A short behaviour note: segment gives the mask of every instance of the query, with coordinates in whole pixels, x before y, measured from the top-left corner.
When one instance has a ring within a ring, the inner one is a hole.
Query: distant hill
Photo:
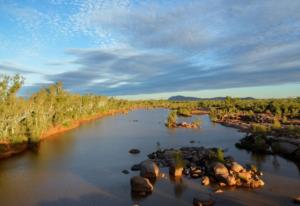
[[[179,95],[177,96],[172,96],[167,100],[180,101],[192,101],[207,100],[223,100],[227,97],[221,97],[205,98],[190,97],[184,96]],[[252,100],[256,98],[248,97],[244,97],[246,98],[241,98],[239,99]]]

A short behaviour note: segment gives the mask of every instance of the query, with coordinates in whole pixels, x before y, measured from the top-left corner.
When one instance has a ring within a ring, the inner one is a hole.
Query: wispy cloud
[[[32,32],[39,43],[64,52],[66,57],[62,60],[44,62],[44,66],[55,66],[59,72],[44,75],[45,80],[52,82],[63,81],[68,89],[78,92],[92,92],[113,95],[135,94],[238,87],[270,85],[299,82],[300,70],[300,2],[296,0],[283,1],[279,0],[263,1],[256,0],[247,2],[230,0],[200,1],[193,0],[189,1],[176,0],[172,1],[155,1],[85,0],[67,1],[53,0],[46,3],[48,10],[28,5],[24,6],[13,4],[9,9],[9,15]],[[64,45],[59,46],[61,41]]]

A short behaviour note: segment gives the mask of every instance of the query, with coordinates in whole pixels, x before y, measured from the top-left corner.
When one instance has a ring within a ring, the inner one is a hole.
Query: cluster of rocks
[[[236,145],[239,148],[245,149],[256,153],[269,154],[277,154],[293,160],[298,161],[300,160],[300,139],[294,139],[277,137],[275,138],[271,136],[267,136],[250,134],[251,135],[247,135],[239,141]]]
[[[258,171],[255,167],[250,167],[247,169],[238,163],[230,156],[224,157],[220,153],[220,149],[215,148],[193,147],[183,147],[179,149],[171,149],[159,150],[148,155],[148,156],[154,162],[161,167],[169,167],[169,171],[170,175],[177,176],[183,175],[188,176],[192,178],[202,178],[202,185],[209,185],[210,183],[214,183],[223,186],[237,186],[242,187],[257,188],[263,186],[264,184],[260,177],[261,177],[262,173]]]
[[[177,123],[176,126],[176,127],[181,128],[199,128],[199,125],[193,122],[192,123],[184,122],[179,122],[181,123]]]
[[[133,176],[130,181],[132,194],[140,196],[145,196],[151,193],[154,188],[153,183],[160,174],[160,167],[168,167],[170,177],[180,178],[182,175],[192,178],[201,178],[202,184],[206,186],[211,184],[215,184],[221,187],[228,186],[255,188],[261,187],[265,184],[261,179],[262,173],[260,172],[253,166],[247,169],[237,162],[230,156],[223,157],[223,150],[215,148],[193,147],[183,147],[179,149],[172,149],[158,150],[148,155],[149,159],[132,166],[131,170],[136,171],[140,171],[139,176]],[[211,199],[204,199],[193,198],[193,205],[197,206],[204,205],[213,205],[215,202]],[[222,192],[219,188],[215,193]]]
[[[200,125],[194,122],[189,123],[187,122],[178,122],[180,123],[175,123],[171,125],[166,124],[165,123],[166,127],[173,128],[193,128],[191,129],[199,128]]]

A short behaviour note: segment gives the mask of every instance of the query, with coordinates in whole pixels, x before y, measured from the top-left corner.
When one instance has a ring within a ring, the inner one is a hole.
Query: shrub
[[[182,116],[188,117],[192,116],[191,111],[186,108],[179,108],[177,111],[177,115]]]
[[[176,125],[177,119],[177,112],[175,111],[170,111],[167,118],[167,124],[166,122],[167,127],[174,127],[172,126]]]
[[[223,163],[224,161],[224,153],[222,149],[220,148],[218,148],[217,151],[217,159],[218,161]]]
[[[192,122],[194,124],[198,126],[199,127],[202,123],[202,122],[200,118],[198,118]]]
[[[181,151],[176,151],[175,156],[174,154],[175,166],[176,168],[180,168],[185,166],[182,153]]]
[[[276,118],[275,117],[273,123],[272,128],[275,129],[280,129],[281,128],[281,124],[279,120]]]
[[[266,134],[269,130],[265,125],[259,124],[252,124],[251,131],[252,133],[257,134],[262,134],[262,135]]]

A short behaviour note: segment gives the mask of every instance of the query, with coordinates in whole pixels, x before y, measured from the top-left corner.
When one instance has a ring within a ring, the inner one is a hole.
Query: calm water
[[[293,205],[290,198],[300,194],[300,179],[299,166],[280,157],[268,156],[254,156],[242,150],[238,150],[234,145],[237,140],[241,138],[243,134],[234,129],[212,124],[207,116],[201,116],[203,123],[201,130],[182,129],[168,130],[163,124],[167,115],[167,110],[139,110],[131,112],[127,115],[108,117],[82,126],[71,131],[47,140],[42,143],[38,152],[30,152],[5,160],[0,161],[0,205],[9,206],[37,205],[41,206],[64,205],[131,205],[135,203],[142,205],[192,205],[192,197],[209,197],[213,188],[201,186],[199,179],[193,180],[185,178],[180,181],[172,181],[167,178],[157,180],[155,184],[155,190],[153,194],[143,199],[138,200],[131,197],[129,180],[131,176],[138,174],[138,172],[132,172],[128,175],[122,174],[121,170],[128,169],[134,164],[146,159],[146,155],[156,149],[156,143],[160,142],[162,148],[189,146],[221,147],[227,150],[226,154],[232,155],[239,162],[256,164],[264,172],[265,188],[253,190],[243,189],[230,189],[221,194],[212,194],[212,198],[216,201],[216,205]],[[137,155],[128,155],[128,150],[132,148],[139,148],[142,152]],[[191,144],[191,139],[197,143]]]

